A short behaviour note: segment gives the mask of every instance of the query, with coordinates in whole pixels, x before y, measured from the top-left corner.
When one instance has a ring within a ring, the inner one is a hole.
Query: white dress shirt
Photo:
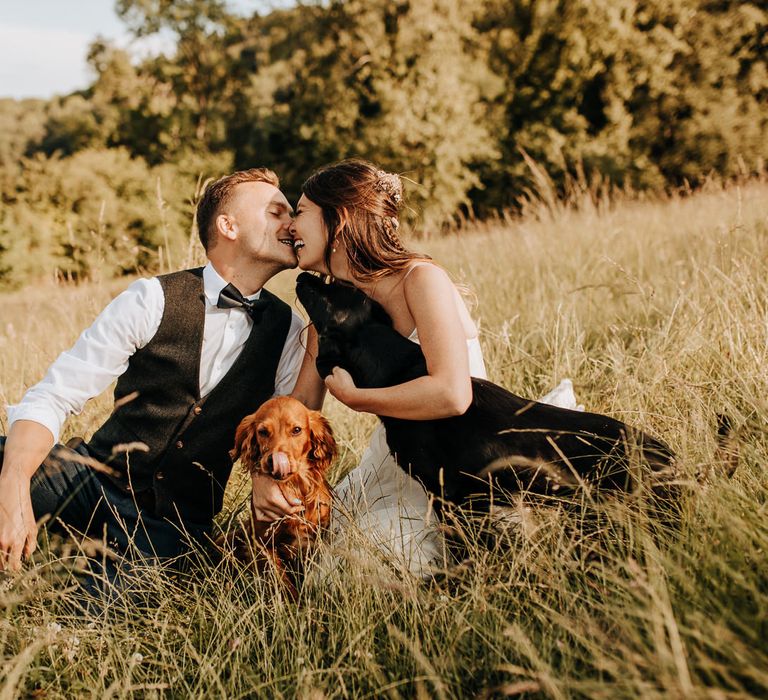
[[[138,350],[146,346],[158,330],[163,315],[165,299],[159,280],[155,277],[135,281],[109,304],[80,336],[72,348],[62,353],[49,368],[44,378],[26,392],[20,403],[8,406],[8,428],[17,420],[31,420],[46,426],[58,442],[62,426],[67,417],[81,412],[86,402],[103,391],[127,369],[130,357]],[[233,365],[249,336],[253,323],[248,313],[239,308],[221,309],[216,306],[220,292],[227,283],[208,262],[203,271],[204,294],[206,302],[199,382],[201,397],[207,396]],[[301,337],[305,322],[294,312],[276,372],[275,395],[286,395],[293,390],[304,354]],[[257,299],[260,291],[247,298]]]

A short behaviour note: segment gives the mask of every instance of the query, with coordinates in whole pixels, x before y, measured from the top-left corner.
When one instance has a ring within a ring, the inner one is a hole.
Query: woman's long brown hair
[[[367,282],[404,270],[415,260],[430,260],[429,256],[409,251],[403,246],[398,235],[400,206],[402,202],[402,185],[398,176],[381,170],[365,160],[350,159],[321,168],[310,176],[302,186],[302,193],[321,209],[328,237],[324,258],[327,269],[331,271],[331,257],[335,243],[343,243],[348,258],[350,270],[356,281]]]

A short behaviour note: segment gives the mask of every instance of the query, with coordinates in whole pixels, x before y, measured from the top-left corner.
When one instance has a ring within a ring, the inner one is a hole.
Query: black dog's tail
[[[724,414],[717,414],[717,441],[716,458],[718,463],[722,465],[723,473],[730,478],[734,474],[739,462],[739,447],[730,417]]]

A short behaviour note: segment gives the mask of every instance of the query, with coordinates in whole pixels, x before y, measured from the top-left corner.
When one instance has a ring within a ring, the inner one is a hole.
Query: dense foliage
[[[157,263],[157,255],[135,255],[130,251],[156,251],[159,242],[181,247],[189,231],[190,201],[200,177],[216,176],[231,168],[267,164],[279,171],[290,197],[313,167],[348,156],[364,156],[409,177],[411,218],[427,231],[468,212],[483,215],[516,205],[535,161],[562,189],[573,177],[586,181],[598,175],[618,185],[637,188],[694,185],[712,171],[728,177],[761,169],[768,150],[768,15],[762,3],[725,0],[351,0],[312,3],[245,17],[232,13],[222,0],[117,0],[116,9],[137,37],[162,32],[175,36],[175,52],[134,63],[126,52],[97,39],[88,54],[95,80],[87,90],[47,101],[0,101],[0,197],[0,281],[7,284],[58,271],[82,277],[106,261],[113,272]],[[110,253],[101,261],[93,251],[93,232],[105,232]],[[39,259],[21,264],[34,249]],[[166,204],[158,207],[158,183]]]

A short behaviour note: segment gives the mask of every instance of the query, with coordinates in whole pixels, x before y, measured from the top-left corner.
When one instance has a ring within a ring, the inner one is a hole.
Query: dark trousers
[[[210,532],[209,528],[160,519],[138,506],[131,494],[125,491],[83,461],[88,455],[86,446],[82,444],[74,449],[57,444],[31,479],[31,500],[36,519],[47,518],[45,526],[50,531],[86,536],[104,542],[110,551],[108,556],[101,555],[91,562],[92,575],[86,578],[85,586],[92,592],[98,587],[103,595],[104,587],[124,588],[130,573],[136,570],[138,565],[155,564],[181,566],[196,544],[202,543]],[[5,437],[0,436],[0,461],[4,455]]]

